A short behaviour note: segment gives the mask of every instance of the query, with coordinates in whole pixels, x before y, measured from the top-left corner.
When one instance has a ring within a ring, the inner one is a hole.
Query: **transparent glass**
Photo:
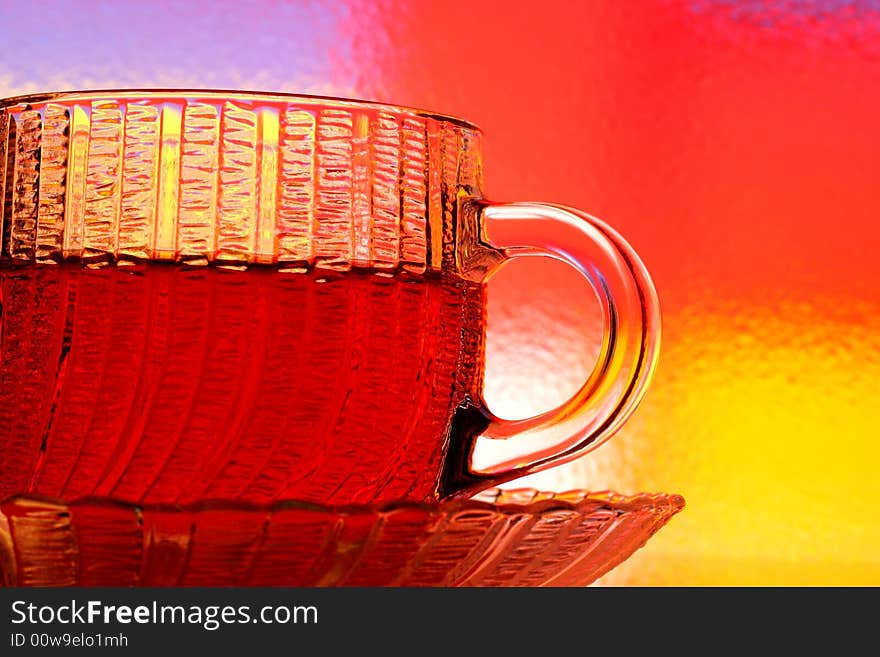
[[[631,555],[683,507],[679,496],[645,495],[626,497],[613,494],[574,492],[553,495],[532,490],[482,492],[476,499],[427,504],[397,503],[382,506],[336,508],[287,502],[266,506],[214,502],[182,507],[139,507],[101,500],[84,500],[67,504],[25,497],[10,498],[0,506],[0,584],[24,586],[585,586]]]
[[[3,302],[0,395],[0,497],[26,493],[65,498],[96,494],[134,503],[188,503],[209,498],[264,503],[285,498],[328,504],[441,499],[469,494],[577,457],[607,439],[629,417],[645,390],[656,360],[660,329],[657,296],[643,264],[625,241],[605,224],[576,210],[537,203],[495,204],[482,199],[480,131],[466,121],[401,107],[315,97],[179,90],[75,92],[0,100],[0,236],[0,292]],[[484,281],[508,258],[537,255],[561,259],[586,277],[606,317],[603,346],[594,372],[569,402],[529,420],[507,421],[494,416],[483,401]],[[477,469],[471,459],[479,441],[510,438],[521,447],[513,459]]]

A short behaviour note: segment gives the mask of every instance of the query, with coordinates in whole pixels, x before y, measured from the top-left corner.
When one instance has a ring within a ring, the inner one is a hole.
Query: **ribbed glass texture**
[[[351,507],[339,509],[287,502],[265,507],[241,504],[202,503],[186,507],[138,507],[109,502],[84,500],[68,505],[23,497],[10,498],[0,506],[0,584],[27,586],[53,585],[110,586],[580,586],[590,583],[628,557],[683,506],[679,496],[645,495],[627,497],[611,494],[575,492],[555,495],[531,490],[487,491],[475,499],[432,506],[397,503],[379,507]]]

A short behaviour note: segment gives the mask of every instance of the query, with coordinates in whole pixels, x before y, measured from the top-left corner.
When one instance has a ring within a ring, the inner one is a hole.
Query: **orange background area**
[[[663,345],[656,377],[638,412],[616,437],[581,460],[524,482],[539,487],[666,491],[684,494],[689,506],[638,553],[601,580],[610,585],[771,584],[880,584],[880,480],[874,472],[880,459],[880,220],[877,168],[880,134],[880,3],[864,0],[569,2],[373,2],[349,0],[335,3],[51,2],[0,7],[0,94],[96,87],[230,87],[342,95],[423,107],[468,118],[483,127],[486,192],[494,200],[547,200],[579,207],[615,226],[641,254],[657,285],[664,317]],[[556,404],[573,392],[592,367],[595,319],[591,296],[577,274],[552,262],[507,265],[490,284],[487,398],[501,416],[525,416]]]

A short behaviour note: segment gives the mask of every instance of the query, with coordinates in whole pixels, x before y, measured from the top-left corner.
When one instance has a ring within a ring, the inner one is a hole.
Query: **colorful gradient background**
[[[880,584],[880,446],[880,199],[877,169],[880,134],[880,2],[872,0],[731,1],[717,0],[470,2],[75,2],[0,4],[0,95],[75,88],[146,87],[246,88],[350,96],[417,106],[467,117],[484,127],[487,193],[497,200],[547,200],[579,207],[615,225],[639,251],[654,277],[663,306],[664,334],[659,367],[649,393],[629,424],[614,439],[583,459],[525,482],[540,487],[664,491],[683,493],[689,506],[637,554],[602,580],[607,585]],[[499,414],[518,418],[554,405],[573,392],[591,367],[595,346],[583,333],[596,325],[591,298],[578,275],[549,261],[506,265],[490,285],[487,397]]]

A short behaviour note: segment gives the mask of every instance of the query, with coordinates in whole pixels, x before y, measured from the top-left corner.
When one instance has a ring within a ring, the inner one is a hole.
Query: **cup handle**
[[[488,427],[471,444],[456,487],[461,492],[472,492],[570,461],[595,448],[613,435],[632,413],[643,396],[656,364],[660,340],[660,315],[657,294],[646,268],[630,245],[615,231],[600,220],[573,208],[534,202],[502,203],[481,202],[478,211],[481,241],[499,251],[503,257],[498,262],[513,258],[533,256],[551,257],[571,265],[589,281],[599,300],[604,318],[604,333],[599,357],[593,372],[572,398],[552,410],[524,420],[505,420],[493,415],[484,402],[482,412],[488,419]],[[471,457],[478,440],[512,438],[517,450],[509,459],[478,470],[472,467]],[[498,267],[494,267],[485,272],[487,280]]]

